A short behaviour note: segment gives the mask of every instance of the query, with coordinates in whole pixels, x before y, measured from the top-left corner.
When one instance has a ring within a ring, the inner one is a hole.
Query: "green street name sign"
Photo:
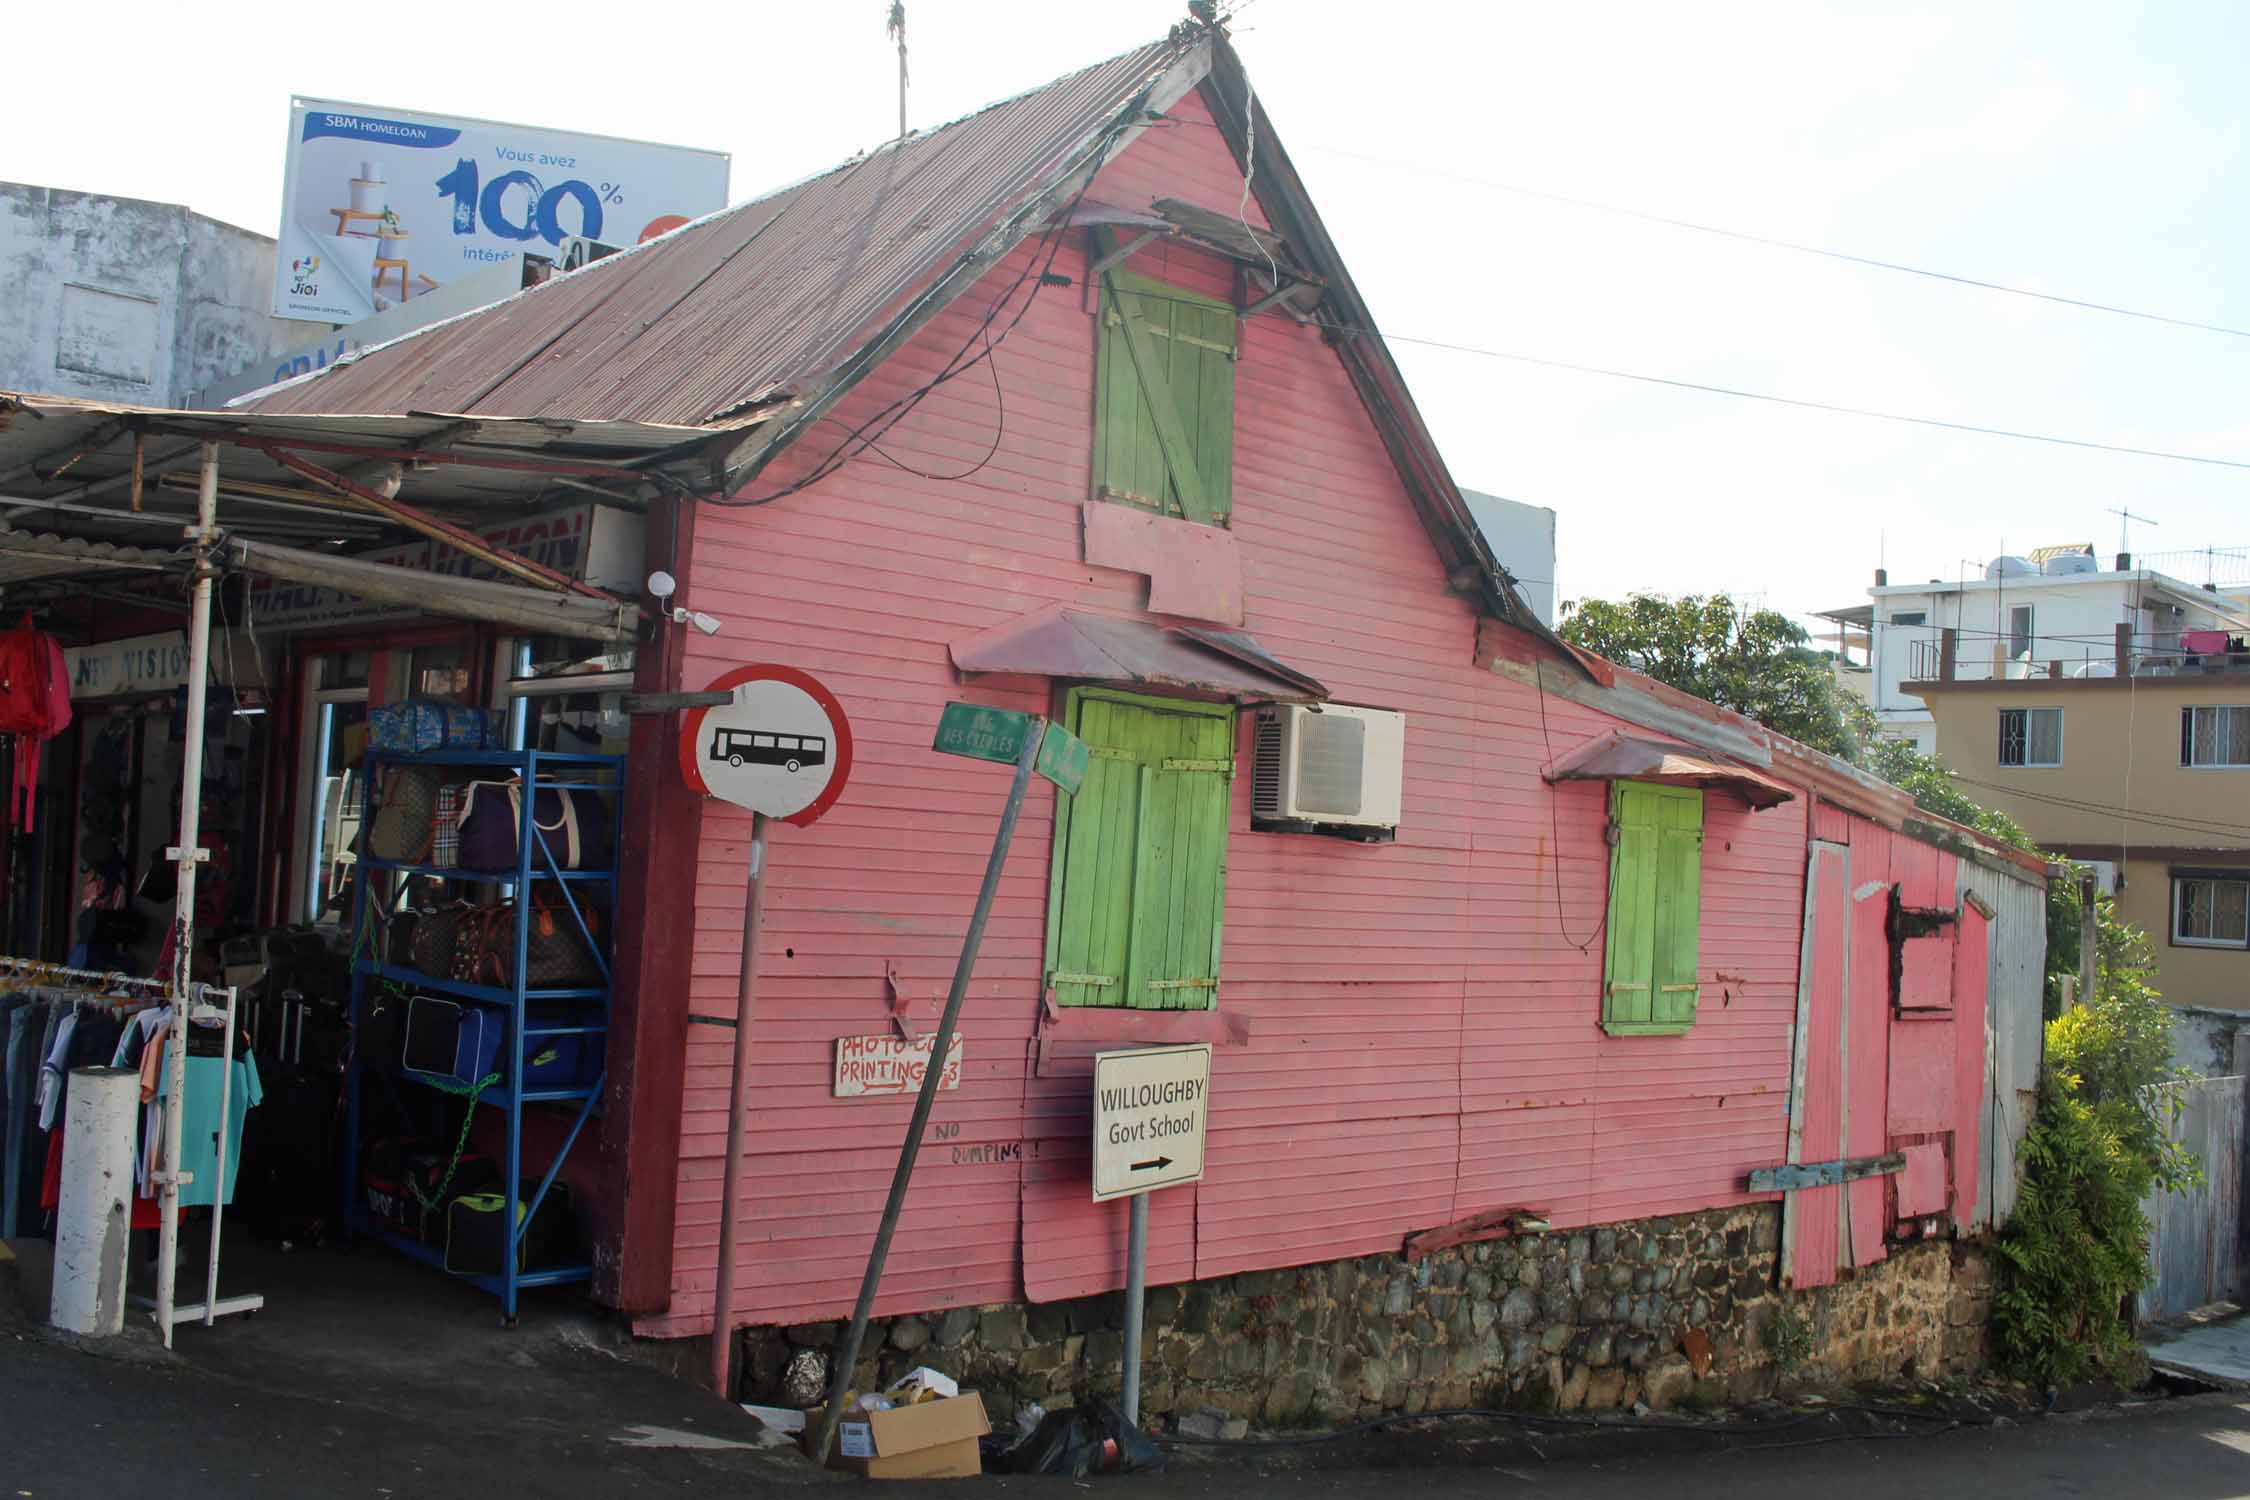
[[[1045,725],[1034,769],[1064,791],[1074,793],[1081,784],[1091,759],[1087,745],[1062,727],[1020,712],[961,702],[951,702],[943,710],[932,746],[937,752],[1013,765],[1020,757],[1027,737],[1036,726]]]
[[[1090,749],[1085,742],[1058,724],[1050,722],[1047,726],[1034,768],[1064,792],[1074,794],[1080,787],[1090,765]]]

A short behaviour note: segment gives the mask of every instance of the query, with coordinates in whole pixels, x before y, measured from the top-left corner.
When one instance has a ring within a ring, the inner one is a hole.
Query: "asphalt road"
[[[0,1496],[70,1496],[137,1491],[171,1497],[387,1496],[490,1500],[499,1495],[593,1497],[791,1491],[832,1482],[789,1457],[728,1446],[696,1447],[697,1435],[500,1415],[507,1403],[408,1413],[347,1390],[292,1390],[222,1374],[96,1358],[8,1330],[0,1344]],[[1413,1438],[1401,1434],[1378,1451],[1348,1455],[1381,1467],[1325,1467],[1346,1455],[1321,1450],[1263,1450],[1176,1466],[1170,1473],[1083,1481],[989,1477],[982,1486],[1016,1494],[1111,1489],[1156,1500],[1395,1499],[1404,1482],[1423,1500],[1522,1493],[1665,1500],[1962,1495],[1978,1500],[2077,1495],[2250,1499],[2250,1395],[2189,1397],[2147,1408],[1879,1441],[1808,1441],[1802,1427],[1776,1433],[1771,1444],[1724,1451],[1692,1442],[1619,1444],[1606,1434],[1557,1445],[1543,1458],[1510,1440],[1481,1455],[1477,1438],[1450,1441],[1441,1461],[1423,1465]]]

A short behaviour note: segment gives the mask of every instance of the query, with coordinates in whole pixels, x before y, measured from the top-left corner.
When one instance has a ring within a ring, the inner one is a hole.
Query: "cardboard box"
[[[883,1411],[850,1413],[840,1426],[828,1467],[877,1479],[976,1477],[982,1473],[978,1439],[992,1431],[979,1395],[971,1390],[958,1396]],[[821,1411],[808,1410],[804,1440],[808,1453],[819,1435]]]

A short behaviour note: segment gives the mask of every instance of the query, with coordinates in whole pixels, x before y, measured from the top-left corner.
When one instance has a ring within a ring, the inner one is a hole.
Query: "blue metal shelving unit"
[[[522,1239],[599,1102],[606,1079],[606,1043],[610,1019],[609,950],[585,915],[579,896],[589,886],[607,889],[606,915],[614,919],[624,757],[527,749],[518,751],[445,751],[411,755],[370,750],[362,783],[362,829],[372,829],[383,766],[436,766],[491,773],[490,779],[516,778],[523,784],[518,869],[503,874],[361,857],[353,913],[352,1017],[355,1037],[363,1035],[364,1004],[371,985],[386,984],[463,999],[506,1012],[500,1082],[473,1102],[504,1112],[506,1141],[503,1175],[506,1204],[522,1203],[522,1139],[525,1106],[576,1104],[566,1136],[524,1208],[514,1217],[499,1274],[449,1273],[500,1298],[505,1323],[514,1325],[520,1288],[590,1280],[591,1266],[582,1262],[529,1268],[520,1264]],[[370,893],[377,872],[514,888],[515,930],[512,986],[465,983],[361,956],[371,914]],[[440,1117],[450,1095],[385,1059],[370,1058],[355,1044],[348,1082],[344,1165],[345,1221],[352,1231],[389,1244],[407,1255],[444,1269],[444,1246],[411,1239],[371,1220],[359,1179],[360,1135],[364,1089],[371,1078],[404,1102],[399,1089],[423,1093]],[[533,904],[525,897],[547,882],[596,955],[605,983],[594,987],[535,989],[524,985]],[[562,870],[534,820],[538,791],[562,786],[609,798],[609,857],[600,868]],[[525,1087],[526,1039],[580,1038],[578,1083]]]

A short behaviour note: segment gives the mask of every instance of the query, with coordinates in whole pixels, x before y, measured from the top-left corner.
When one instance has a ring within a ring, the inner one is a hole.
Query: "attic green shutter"
[[[1093,469],[1096,495],[1200,522],[1224,525],[1231,510],[1231,490],[1236,314],[1227,304],[1119,270],[1102,274]]]
[[[1059,1005],[1203,1010],[1215,1002],[1221,933],[1233,726],[1231,710],[1184,702],[1173,704],[1092,690],[1072,693],[1073,728],[1094,749],[1088,775],[1078,794],[1059,812],[1055,883],[1050,904],[1048,981]]]
[[[1613,787],[1613,819],[1618,832],[1612,862],[1603,1019],[1606,1028],[1617,1034],[1677,1033],[1693,1026],[1697,1001],[1703,794],[1697,789],[1619,782]]]

